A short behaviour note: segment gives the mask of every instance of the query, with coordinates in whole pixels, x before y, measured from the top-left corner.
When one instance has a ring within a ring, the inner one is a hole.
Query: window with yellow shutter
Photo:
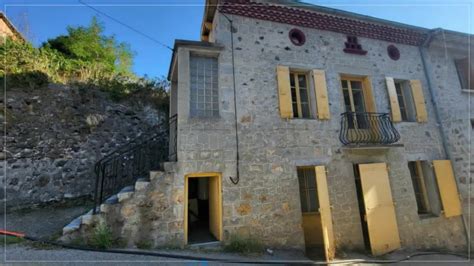
[[[280,116],[287,119],[292,118],[310,119],[317,118],[323,120],[330,119],[329,106],[326,83],[325,74],[324,70],[317,70],[291,69],[286,66],[277,66],[277,80],[279,99]]]

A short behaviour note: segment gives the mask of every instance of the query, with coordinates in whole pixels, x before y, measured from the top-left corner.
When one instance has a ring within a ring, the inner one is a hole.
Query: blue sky
[[[114,34],[118,40],[129,43],[135,54],[133,70],[139,75],[158,76],[166,76],[168,69],[171,55],[171,51],[139,34],[81,4],[78,0],[0,0],[0,5],[11,20],[21,31],[28,31],[27,36],[35,45],[39,45],[48,39],[66,33],[66,25],[87,25],[90,21],[92,16],[96,15],[105,26],[107,34]],[[199,40],[200,26],[203,13],[204,0],[81,0],[113,17],[167,45],[172,47],[175,39]],[[334,0],[330,1],[312,0],[307,0],[303,2],[316,4],[423,27],[430,28],[442,27],[446,29],[464,32],[473,32],[473,0],[351,0]]]

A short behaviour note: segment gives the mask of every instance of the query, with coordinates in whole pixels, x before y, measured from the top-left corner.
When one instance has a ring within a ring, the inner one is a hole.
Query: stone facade
[[[474,165],[471,161],[473,155],[472,142],[472,117],[474,117],[474,111],[471,107],[474,103],[471,92],[462,88],[454,61],[456,59],[469,57],[469,46],[473,42],[469,40],[470,36],[441,31],[437,32],[426,54],[427,58],[427,67],[430,77],[433,81],[434,96],[437,102],[441,121],[441,127],[444,132],[448,152],[453,164],[458,184],[459,191],[462,199],[466,223],[471,233],[471,248],[474,244],[472,237],[474,230],[474,198],[471,194],[471,188],[473,181],[471,174],[474,172],[471,170]]]
[[[345,34],[302,27],[296,27],[306,34],[306,43],[297,47],[288,39],[288,32],[295,27],[291,25],[226,14],[233,24],[237,113],[240,157],[240,182],[234,185],[229,177],[236,177],[236,148],[230,23],[218,10],[215,15],[209,40],[215,44],[213,48],[189,45],[178,46],[172,74],[171,115],[178,113],[178,128],[177,139],[178,157],[175,176],[175,188],[184,195],[184,176],[189,173],[210,172],[222,172],[224,242],[233,234],[252,235],[270,246],[302,249],[304,244],[297,173],[296,166],[326,165],[328,171],[327,176],[337,250],[365,249],[354,178],[353,163],[384,162],[388,164],[391,188],[402,247],[409,249],[437,249],[464,250],[466,246],[466,234],[461,216],[449,218],[443,216],[424,218],[419,216],[407,161],[446,159],[438,124],[434,115],[434,108],[418,46],[396,44],[401,54],[399,61],[391,60],[387,54],[389,42],[359,37],[359,42],[367,52],[365,56],[343,53]],[[345,148],[338,139],[340,124],[339,114],[345,112],[342,91],[340,87],[340,74],[370,76],[377,110],[389,114],[390,106],[385,80],[386,76],[407,80],[416,79],[421,81],[428,114],[428,123],[402,122],[394,124],[401,136],[400,146],[372,151],[359,151]],[[313,119],[284,119],[280,118],[276,74],[277,64],[300,69],[325,69],[331,117],[328,121]],[[189,117],[190,88],[189,59],[191,53],[218,55],[220,117],[209,119]],[[435,72],[437,62],[445,59],[441,54],[432,53],[430,61]],[[184,219],[184,205],[176,203],[177,219]],[[455,150],[464,155],[465,138]],[[457,76],[450,67],[449,77],[453,84]],[[466,163],[458,162],[464,169],[470,167]],[[469,135],[464,126],[461,134]],[[465,169],[457,178],[467,175]],[[455,132],[456,125],[447,129]],[[445,116],[443,121],[454,121]]]

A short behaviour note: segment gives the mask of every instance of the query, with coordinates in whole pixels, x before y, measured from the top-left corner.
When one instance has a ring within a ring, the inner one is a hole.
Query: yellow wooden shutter
[[[365,77],[363,80],[363,91],[364,99],[366,107],[366,111],[369,112],[377,112],[377,110],[372,88],[371,81],[369,77]]]
[[[401,120],[401,114],[395,85],[394,80],[392,77],[386,77],[386,81],[387,89],[389,97],[391,109],[391,117],[393,122],[400,122]]]
[[[434,160],[433,163],[435,173],[439,189],[441,200],[443,207],[444,211],[444,215],[447,217],[457,216],[462,214],[462,210],[455,179],[452,167],[451,160]]]
[[[313,69],[314,89],[316,98],[317,106],[317,110],[318,118],[322,120],[326,120],[330,119],[330,114],[328,97],[326,79],[324,70],[319,70],[315,69],[314,71]]]
[[[321,219],[321,224],[326,258],[328,261],[334,259],[335,253],[335,245],[333,227],[329,196],[326,174],[325,167],[323,166],[315,166],[317,190],[318,196],[320,208],[319,208]]]
[[[424,96],[423,93],[421,83],[419,80],[410,80],[410,84],[412,92],[412,94],[415,105],[417,120],[419,122],[427,122],[427,114]]]
[[[280,110],[280,114],[282,118],[293,118],[292,102],[291,96],[290,79],[290,75],[288,66],[277,66],[277,78],[279,97]]]
[[[386,164],[384,163],[373,163],[369,164],[359,164],[360,177],[365,206],[365,211],[367,219],[367,225],[371,249],[373,255],[381,255],[396,249],[400,248],[400,241],[395,212]]]

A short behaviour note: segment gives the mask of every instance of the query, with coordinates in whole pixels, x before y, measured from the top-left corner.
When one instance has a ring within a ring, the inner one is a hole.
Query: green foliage
[[[147,240],[142,240],[138,242],[137,241],[136,245],[138,249],[143,249],[147,250],[152,249],[153,243],[151,241]]]
[[[33,47],[30,43],[15,41],[7,38],[5,42],[0,44],[0,56],[6,60],[0,60],[0,84],[2,89],[6,78],[6,89],[21,88],[37,89],[46,86],[48,82],[77,85],[82,89],[95,88],[108,92],[112,99],[121,100],[134,95],[140,96],[144,99],[153,103],[163,111],[168,112],[169,98],[167,89],[169,84],[166,80],[162,79],[139,78],[130,71],[133,63],[133,55],[128,44],[117,42],[114,36],[105,36],[103,26],[94,18],[88,27],[68,27],[68,34],[49,40],[39,48]]]
[[[119,43],[114,36],[104,36],[104,26],[94,17],[88,27],[78,26],[80,27],[67,27],[68,34],[59,36],[44,43],[43,47],[57,51],[66,57],[86,62],[101,62],[104,68],[107,72],[124,75],[130,75],[133,61],[133,54],[128,44],[124,43]]]
[[[23,243],[25,240],[22,238],[17,237],[9,236],[4,235],[4,236],[0,238],[0,246],[16,244]]]
[[[112,233],[111,229],[103,222],[100,222],[94,230],[90,240],[90,244],[94,247],[98,248],[105,249],[109,248],[113,246],[115,242]]]
[[[224,251],[245,254],[255,254],[263,252],[263,246],[260,241],[254,238],[250,237],[243,237],[234,234],[230,236],[229,242],[224,246]]]

